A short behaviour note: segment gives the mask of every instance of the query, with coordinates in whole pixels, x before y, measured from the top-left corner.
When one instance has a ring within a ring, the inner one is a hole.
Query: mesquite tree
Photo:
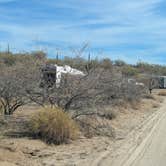
[[[33,63],[28,64],[24,63],[17,63],[17,65],[11,66],[10,67],[6,66],[0,69],[0,102],[1,108],[4,114],[7,115],[11,115],[18,108],[30,102],[29,98],[27,96],[27,90],[31,89],[35,87],[37,82],[37,66]]]

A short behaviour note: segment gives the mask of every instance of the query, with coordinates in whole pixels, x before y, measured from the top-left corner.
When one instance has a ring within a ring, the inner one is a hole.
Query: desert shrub
[[[107,58],[103,59],[100,63],[100,66],[105,69],[112,69],[113,64],[109,58]]]
[[[124,66],[122,71],[123,75],[128,76],[126,77],[131,76],[136,76],[138,73],[137,69],[128,65],[129,66],[125,65],[127,66]]]
[[[10,66],[14,65],[16,61],[16,57],[14,55],[6,53],[1,53],[0,56],[0,61],[6,65],[6,66]]]
[[[77,122],[79,124],[80,128],[81,131],[84,136],[90,138],[96,136],[105,136],[112,137],[114,136],[114,132],[111,124],[111,120],[116,118],[117,116],[117,109],[113,109],[109,106],[105,107],[101,107],[95,108],[88,110],[84,111],[78,116],[74,117],[74,118]]]
[[[115,60],[114,62],[115,66],[121,66],[119,67],[124,66],[127,64],[122,60]]]
[[[114,137],[114,131],[111,125],[110,120],[104,117],[103,117],[96,115],[93,115],[89,116],[83,116],[78,119],[77,120],[78,124],[79,122],[80,128],[84,136],[88,138],[91,138],[95,136],[103,136]]]
[[[111,120],[116,118],[117,117],[117,113],[114,109],[108,108],[107,108],[102,111],[103,113],[101,116],[106,119]]]
[[[76,124],[69,116],[69,115],[62,110],[58,108],[44,108],[44,109],[33,115],[30,121],[30,128],[32,132],[32,133],[35,137],[40,138],[48,143],[52,143],[57,144],[66,143],[70,140],[77,138],[79,129],[78,128]]]
[[[32,55],[37,59],[41,60],[46,59],[46,55],[47,57],[46,53],[45,53],[42,51],[34,51],[36,52],[32,52]]]

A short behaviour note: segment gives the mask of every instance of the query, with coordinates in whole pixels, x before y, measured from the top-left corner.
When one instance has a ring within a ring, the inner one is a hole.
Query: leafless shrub
[[[139,99],[142,98],[143,95],[146,94],[146,87],[138,86],[134,84],[130,84],[126,83],[123,85],[122,92],[123,90],[124,99],[130,102],[135,101],[141,100]]]
[[[110,107],[103,108],[105,107],[101,108],[100,107],[100,112],[102,112],[102,115],[101,116],[106,119],[111,120],[116,118],[117,116],[117,110],[113,107],[114,108]]]
[[[81,117],[76,120],[77,122],[80,126],[80,128],[82,132],[86,137],[91,138],[91,137],[99,135],[102,136],[114,137],[114,131],[110,123],[110,121],[104,118],[97,115],[88,115],[90,116],[85,115]]]
[[[27,97],[27,95],[26,90],[30,89],[36,85],[35,82],[37,82],[37,66],[35,63],[34,64],[32,59],[31,61],[22,63],[19,62],[17,63],[13,66],[4,66],[2,70],[0,70],[0,99],[1,109],[2,109],[4,114],[8,115],[13,114],[14,111],[21,106],[28,103],[29,101]]]
[[[29,92],[28,94],[31,100],[41,105],[47,105],[57,106],[61,108],[65,111],[69,111],[74,110],[75,112],[74,118],[84,115],[88,115],[87,116],[96,114],[96,112],[91,111],[87,112],[83,110],[94,110],[90,108],[102,106],[109,105],[109,106],[118,105],[120,101],[126,101],[130,102],[137,101],[141,98],[144,92],[144,88],[141,87],[134,84],[129,84],[126,78],[124,78],[120,72],[112,68],[110,71],[110,69],[100,68],[99,67],[92,70],[90,70],[88,74],[84,76],[79,76],[63,75],[62,81],[58,87],[55,85],[49,88],[46,86],[47,88],[40,89]],[[101,112],[99,115],[97,111],[98,116],[108,117],[112,118],[113,115],[109,114],[104,116]]]
[[[92,100],[94,100],[96,95],[96,93],[95,86],[98,80],[98,78],[100,74],[96,72],[93,72],[88,75],[81,77],[83,76],[76,76],[64,75],[61,82],[60,86],[57,87],[55,83],[53,87],[47,88],[41,88],[40,91],[33,91],[29,93],[30,98],[34,101],[40,104],[49,104],[58,106],[62,108],[66,111],[70,109],[80,109],[84,108],[93,104]]]
[[[108,58],[100,62],[96,60],[91,60],[90,57],[88,62],[82,59],[79,59],[84,50],[89,46],[86,44],[81,48],[72,52],[79,56],[78,61],[73,61],[76,63],[75,66],[80,66],[81,63],[83,63],[82,67],[84,67],[85,76],[76,76],[64,75],[61,82],[60,86],[53,85],[52,87],[45,86],[45,88],[39,87],[40,77],[39,69],[41,65],[46,62],[46,58],[44,53],[38,52],[34,53],[31,55],[16,55],[15,59],[11,58],[11,64],[4,67],[3,65],[1,66],[2,70],[0,72],[1,75],[0,80],[0,98],[3,110],[6,114],[11,114],[19,107],[29,102],[35,102],[43,106],[46,105],[59,106],[65,111],[76,110],[79,115],[85,112],[82,111],[88,109],[95,107],[107,105],[115,105],[122,101],[130,101],[139,100],[141,96],[144,92],[144,89],[140,87],[133,84],[129,84],[124,76],[120,70],[116,68]]]

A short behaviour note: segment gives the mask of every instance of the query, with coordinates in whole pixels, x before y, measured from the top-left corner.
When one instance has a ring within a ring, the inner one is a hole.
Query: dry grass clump
[[[166,91],[162,91],[157,94],[160,96],[166,96]]]
[[[112,108],[108,106],[105,107],[99,108],[98,108],[99,110],[93,113],[89,113],[89,115],[87,114],[83,115],[76,119],[78,123],[80,126],[80,130],[81,130],[83,135],[86,137],[90,138],[96,136],[104,136],[113,137],[113,129],[111,124],[111,120],[115,119],[117,116],[117,110]]]
[[[78,135],[79,131],[79,130],[76,124],[69,116],[69,115],[62,110],[58,108],[44,108],[44,109],[33,115],[30,121],[30,128],[32,132],[32,134],[38,138],[40,138],[48,143],[52,143],[57,144],[66,143],[70,140],[76,139]]]
[[[91,138],[95,136],[105,136],[112,137],[114,136],[113,129],[111,125],[110,120],[100,117],[96,115],[97,116],[93,115],[91,116],[87,116],[80,118],[82,119],[77,119],[77,120],[80,125],[81,130],[84,136],[88,138]]]
[[[109,120],[115,119],[117,116],[117,112],[116,108],[112,109],[108,107],[109,108],[104,108],[103,110],[103,114],[102,112],[101,117],[102,117]]]

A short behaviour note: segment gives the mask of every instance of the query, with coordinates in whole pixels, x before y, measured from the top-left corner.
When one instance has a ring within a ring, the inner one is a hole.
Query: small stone
[[[86,153],[81,153],[80,155],[80,159],[86,159],[86,158],[88,154]]]

